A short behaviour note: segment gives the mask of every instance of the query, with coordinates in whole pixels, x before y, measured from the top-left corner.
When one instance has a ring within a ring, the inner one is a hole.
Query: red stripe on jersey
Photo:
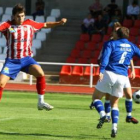
[[[18,29],[20,30],[17,30],[17,47],[16,45],[17,49],[16,47],[17,51],[17,56],[16,56],[19,60],[21,58],[20,54],[21,56],[21,45],[22,41],[21,43],[22,39],[22,36],[21,35],[22,29]]]
[[[12,53],[8,55],[12,55],[8,57],[12,57],[10,58],[14,59],[14,54],[15,54],[14,50],[14,46],[15,42],[14,43],[15,36],[14,32],[13,34],[10,34],[10,36],[8,39],[10,41],[11,41],[11,44],[10,43],[9,49],[11,52]],[[10,38],[11,36],[11,39],[12,40],[10,40]]]
[[[27,41],[24,41],[23,48],[24,46],[23,55],[25,58],[27,56],[26,51],[28,50],[26,50],[28,46],[27,45]],[[27,26],[24,30],[25,30],[24,35],[24,39],[27,40],[28,34],[28,33],[25,29],[27,29]]]

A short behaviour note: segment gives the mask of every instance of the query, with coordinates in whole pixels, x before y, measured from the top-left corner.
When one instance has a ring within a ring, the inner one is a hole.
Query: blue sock
[[[106,100],[104,104],[106,116],[109,118],[110,118],[111,106],[110,101],[108,100]]]
[[[131,117],[132,107],[132,99],[126,99],[125,101],[125,105],[127,113],[127,118],[131,118],[132,116]]]
[[[106,115],[105,114],[105,113],[103,104],[101,100],[97,99],[93,101],[95,102],[93,103],[96,109],[100,115],[101,118]]]
[[[119,112],[118,108],[112,108],[111,114],[112,120],[112,124],[115,124],[113,123],[117,124],[118,122],[119,116]]]

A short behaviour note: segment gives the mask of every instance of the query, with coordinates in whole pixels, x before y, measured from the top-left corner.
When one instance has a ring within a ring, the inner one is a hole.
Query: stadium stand
[[[35,19],[35,21],[40,22],[45,22],[45,20],[44,16],[36,16]]]
[[[12,15],[12,11],[13,7],[6,7],[5,12],[4,14],[8,15]]]
[[[4,12],[3,7],[0,7],[0,17]]]
[[[50,17],[51,16],[52,16],[56,18],[59,18],[61,14],[60,9],[51,9]]]
[[[3,14],[2,16],[2,20],[1,21],[3,22],[9,20],[11,20],[11,15],[9,15]]]

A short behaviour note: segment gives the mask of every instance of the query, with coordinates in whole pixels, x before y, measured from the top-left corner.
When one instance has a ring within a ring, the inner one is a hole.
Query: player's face
[[[15,22],[15,24],[20,25],[24,22],[25,17],[25,13],[24,12],[22,13],[18,13],[13,16],[13,18]]]

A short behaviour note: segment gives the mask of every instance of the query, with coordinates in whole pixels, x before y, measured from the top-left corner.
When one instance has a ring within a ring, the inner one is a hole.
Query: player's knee
[[[45,76],[44,72],[39,72],[35,75],[36,79],[37,77],[41,77]]]
[[[5,87],[6,83],[1,81],[0,82],[0,87],[3,88]]]
[[[93,94],[93,100],[98,99],[103,99],[101,98],[105,95],[103,93],[96,89],[95,90]]]

